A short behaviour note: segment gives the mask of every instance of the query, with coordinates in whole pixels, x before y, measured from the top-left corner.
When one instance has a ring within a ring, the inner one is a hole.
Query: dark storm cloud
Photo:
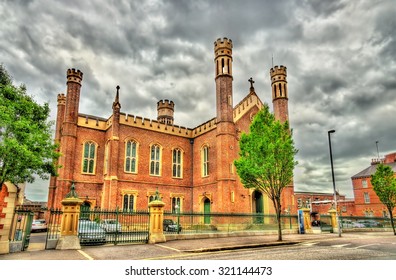
[[[71,68],[79,69],[84,73],[80,107],[80,112],[106,118],[111,115],[116,86],[120,85],[121,110],[126,113],[156,119],[156,104],[159,99],[169,99],[175,102],[175,123],[192,128],[215,117],[215,93],[213,43],[217,38],[227,37],[233,40],[234,105],[249,93],[248,79],[253,76],[255,89],[262,100],[272,105],[269,71],[273,64],[284,64],[288,68],[289,116],[298,153],[297,159],[300,163],[295,170],[295,186],[297,190],[331,192],[332,188],[329,164],[328,130],[336,129],[332,137],[337,187],[351,197],[352,191],[350,177],[368,166],[372,157],[376,157],[375,141],[379,141],[381,155],[395,150],[394,143],[396,132],[393,121],[396,103],[396,69],[395,6],[393,1],[306,1],[203,1],[83,1],[73,0],[68,2],[35,0],[31,1],[5,1],[0,4],[0,15],[3,21],[0,27],[0,60],[18,83],[25,83],[29,92],[41,102],[50,102],[52,120],[56,114],[56,94],[66,91],[66,69]],[[35,190],[49,187],[47,183],[40,187],[36,183]]]

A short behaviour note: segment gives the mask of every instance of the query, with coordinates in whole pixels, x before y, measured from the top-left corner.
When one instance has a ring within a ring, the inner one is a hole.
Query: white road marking
[[[155,244],[155,246],[156,246],[168,249],[173,250],[179,252],[180,252],[180,250],[170,247],[158,244]]]
[[[77,250],[77,251],[89,260],[94,260],[94,258],[93,258],[83,251],[81,250]]]
[[[346,244],[332,245],[331,247],[337,248],[341,248],[349,245],[352,243],[348,243]]]
[[[379,245],[377,244],[365,244],[367,245],[363,245],[353,248],[356,249],[357,249],[370,246]]]
[[[300,245],[308,246],[312,246],[317,244],[320,242],[312,242],[310,243],[303,243]]]

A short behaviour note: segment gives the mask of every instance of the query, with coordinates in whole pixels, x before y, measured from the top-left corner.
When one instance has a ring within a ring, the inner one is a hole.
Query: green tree
[[[47,121],[50,112],[48,104],[40,105],[34,101],[32,97],[27,94],[25,85],[14,86],[12,79],[4,67],[0,63],[0,190],[4,182],[9,181],[15,184],[26,182],[33,182],[36,175],[43,179],[48,179],[49,175],[56,175],[56,171],[57,167],[55,163],[60,154],[56,151],[57,146],[54,144],[51,129],[52,123]]]
[[[293,175],[293,170],[297,163],[293,158],[297,153],[294,144],[288,122],[283,123],[275,120],[274,115],[270,113],[268,105],[266,103],[261,111],[257,113],[250,127],[250,134],[243,133],[239,142],[240,148],[240,158],[234,161],[239,177],[246,188],[253,188],[261,191],[267,195],[273,203],[276,214],[278,225],[278,241],[282,240],[281,222],[280,218],[281,214],[281,196],[283,189],[289,185],[292,181]]]
[[[391,167],[380,163],[377,167],[376,171],[371,177],[371,183],[375,192],[379,198],[381,202],[385,205],[389,213],[392,227],[395,235],[396,233],[393,218],[393,210],[396,205],[396,178],[394,177],[394,173]]]

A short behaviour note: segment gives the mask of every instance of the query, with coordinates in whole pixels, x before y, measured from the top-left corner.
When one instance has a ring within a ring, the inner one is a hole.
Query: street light
[[[339,238],[340,236],[341,238],[341,228],[338,214],[337,203],[336,189],[335,184],[334,171],[333,164],[332,151],[330,135],[331,133],[335,133],[335,130],[331,130],[329,131],[328,132],[328,136],[330,155],[331,166],[332,176],[333,187],[334,197],[334,204],[336,212],[336,220],[338,227]]]
[[[180,206],[181,205],[177,204],[176,203],[175,208],[177,215],[177,232],[179,235],[180,231]]]

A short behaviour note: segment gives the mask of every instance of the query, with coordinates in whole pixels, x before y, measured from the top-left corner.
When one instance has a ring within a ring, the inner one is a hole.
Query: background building
[[[334,194],[332,193],[305,192],[302,191],[296,191],[295,194],[296,203],[298,208],[308,207],[311,211],[311,212],[320,214],[324,215],[328,215],[328,211],[333,207],[334,201]],[[355,211],[354,200],[346,198],[345,195],[337,193],[337,205],[339,213],[344,216],[350,216],[354,215]]]
[[[359,216],[378,217],[389,217],[389,213],[386,207],[381,202],[373,189],[373,187],[371,184],[371,177],[376,171],[378,164],[382,163],[391,167],[394,172],[396,172],[396,153],[392,153],[387,155],[382,159],[373,159],[370,166],[361,171],[352,177],[352,182],[355,200],[355,215]]]

